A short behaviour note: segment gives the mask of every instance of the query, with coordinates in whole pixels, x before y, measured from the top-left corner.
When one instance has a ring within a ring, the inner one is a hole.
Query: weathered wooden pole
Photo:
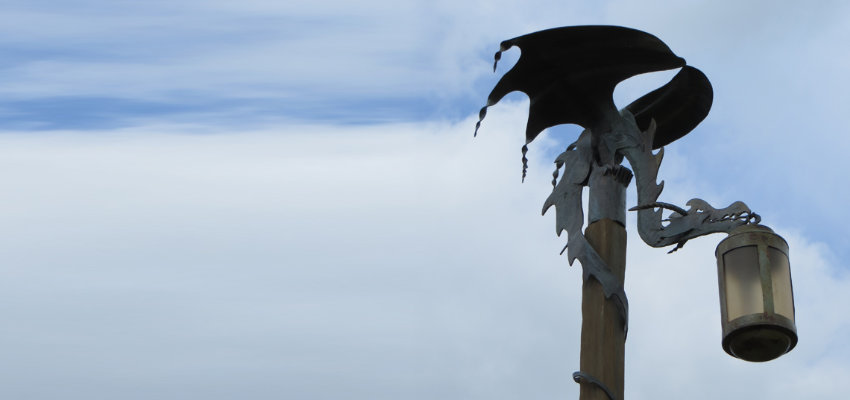
[[[606,298],[601,283],[590,277],[583,282],[582,303],[582,318],[580,368],[582,372],[595,378],[618,400],[624,400],[624,364],[626,325],[614,301]],[[625,210],[625,189],[629,182],[618,181],[615,175],[592,174],[590,183],[589,224],[584,234],[588,242],[602,258],[619,281],[623,282],[625,271],[626,249]],[[580,400],[610,400],[604,389],[598,385],[582,383],[580,390]]]

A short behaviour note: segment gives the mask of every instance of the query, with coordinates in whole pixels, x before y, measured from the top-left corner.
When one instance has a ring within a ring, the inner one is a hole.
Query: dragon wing
[[[475,133],[486,114],[487,107],[494,105],[506,95],[514,91],[521,91],[527,94],[530,100],[529,116],[526,131],[526,143],[531,143],[545,128],[572,122],[590,130],[611,109],[615,110],[612,97],[615,86],[625,79],[643,73],[683,67],[686,61],[675,55],[660,39],[643,31],[617,26],[575,26],[544,30],[503,41],[495,57],[497,63],[502,53],[514,46],[521,48],[521,56],[511,70],[505,74],[490,93],[486,106],[481,109]]]
[[[647,131],[651,122],[654,118],[656,126],[652,149],[658,149],[684,136],[697,126],[707,115],[712,105],[713,97],[712,87],[707,77],[699,70],[691,66],[685,66],[679,72],[669,83],[641,97],[625,107],[634,117],[640,130]]]

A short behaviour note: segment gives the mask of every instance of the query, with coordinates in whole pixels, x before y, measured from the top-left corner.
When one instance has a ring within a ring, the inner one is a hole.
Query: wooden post
[[[580,366],[581,371],[594,377],[607,387],[617,400],[624,400],[624,364],[625,334],[620,315],[614,302],[606,299],[601,285],[596,279],[590,278],[583,283],[582,304],[582,320]],[[612,219],[605,218],[591,223],[585,231],[585,237],[609,267],[614,275],[623,281],[625,272],[626,248],[626,234],[625,227]],[[610,400],[602,389],[592,384],[582,384],[580,388],[580,400]]]

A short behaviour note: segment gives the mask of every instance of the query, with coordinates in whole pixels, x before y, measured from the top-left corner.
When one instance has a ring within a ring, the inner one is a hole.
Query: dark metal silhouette
[[[550,29],[529,34],[503,41],[495,56],[494,71],[502,52],[515,46],[520,48],[522,53],[516,65],[501,78],[488,97],[487,105],[481,109],[476,127],[476,135],[489,106],[494,105],[510,92],[519,91],[526,93],[530,100],[529,115],[526,130],[526,145],[534,140],[544,129],[561,124],[574,123],[599,134],[609,130],[612,116],[618,114],[613,101],[613,91],[619,82],[639,74],[685,67],[666,85],[642,97],[625,108],[634,115],[641,130],[646,130],[652,117],[656,119],[656,132],[653,147],[657,149],[687,134],[707,115],[712,103],[713,92],[708,79],[696,68],[685,65],[685,60],[677,56],[657,37],[635,29],[613,26],[576,26]],[[610,154],[594,154],[597,161],[606,162]],[[599,137],[593,137],[594,151],[605,150],[598,147]]]

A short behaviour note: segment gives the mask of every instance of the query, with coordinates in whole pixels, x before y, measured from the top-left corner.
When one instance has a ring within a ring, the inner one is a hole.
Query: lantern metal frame
[[[789,352],[796,346],[798,340],[795,322],[796,313],[793,296],[793,280],[791,276],[789,250],[787,242],[766,225],[749,224],[737,228],[718,244],[715,253],[718,271],[718,285],[721,311],[722,347],[729,355],[749,361],[769,361]],[[726,266],[724,256],[731,251],[749,246],[756,247],[763,307],[761,313],[751,313],[729,320]],[[732,345],[737,336],[746,335],[755,329],[765,329],[774,331],[784,336],[787,341],[787,349],[773,357],[762,359],[748,359],[735,352]],[[789,264],[789,284],[792,315],[786,316],[776,312],[774,286],[771,270],[771,261],[768,255],[768,247],[782,252]]]

